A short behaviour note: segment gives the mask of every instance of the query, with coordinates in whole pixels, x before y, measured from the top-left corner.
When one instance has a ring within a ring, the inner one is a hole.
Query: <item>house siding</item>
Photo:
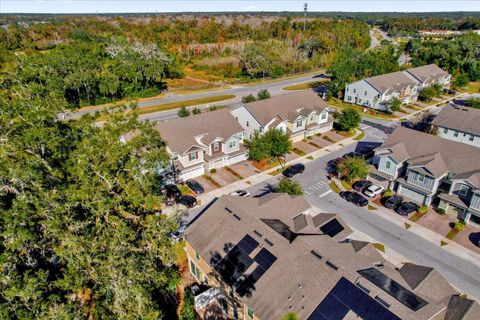
[[[480,210],[480,194],[473,194],[470,203],[470,207],[474,209]]]
[[[394,178],[396,178],[398,174],[398,170],[396,162],[388,156],[379,156],[378,169],[378,170],[391,176]],[[387,162],[390,162],[390,168],[387,168]]]
[[[410,184],[421,188],[432,192],[433,191],[436,184],[436,179],[433,178],[423,174],[417,172],[411,169],[410,168],[407,172],[407,182]],[[421,174],[424,178],[423,182],[418,180],[418,179]]]
[[[254,131],[259,131],[262,126],[257,120],[248,110],[245,106],[241,106],[232,110],[231,109],[231,113],[235,118],[240,125],[247,133],[247,137],[250,138],[252,135]]]
[[[437,136],[446,139],[474,146],[480,148],[480,136],[466,132],[462,131],[439,126],[437,129]],[[469,140],[472,138],[473,136],[473,140]],[[456,133],[458,133],[457,136],[456,135],[455,137]]]
[[[366,80],[362,80],[349,84],[346,87],[344,101],[348,103],[360,105],[376,109],[384,109],[384,107],[380,104],[385,101],[385,100],[381,93],[371,86]],[[367,93],[365,96],[365,92]]]

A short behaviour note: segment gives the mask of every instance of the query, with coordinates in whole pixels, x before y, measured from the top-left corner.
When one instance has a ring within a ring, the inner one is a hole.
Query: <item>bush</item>
[[[303,193],[302,187],[300,183],[298,181],[285,178],[283,178],[279,183],[274,186],[274,188],[275,192],[282,193],[286,193],[290,195],[302,195]]]
[[[190,111],[187,109],[185,108],[187,107],[183,107],[178,110],[177,115],[180,117],[188,117],[190,115]]]
[[[454,228],[455,230],[459,232],[460,231],[462,231],[465,227],[465,222],[461,221],[459,221],[455,223]]]
[[[194,320],[198,319],[198,316],[195,310],[195,305],[194,296],[192,292],[189,288],[186,288],[184,294],[184,302],[181,309],[180,315],[180,319],[183,320]]]
[[[390,189],[386,189],[383,194],[383,198],[387,199],[393,196],[394,195],[396,194]]]
[[[421,207],[417,210],[420,214],[424,214],[428,211],[428,207],[427,206],[423,206]]]
[[[201,108],[200,110],[197,106],[196,108],[192,109],[192,114],[196,115],[201,113]]]
[[[467,73],[460,73],[453,82],[454,87],[456,88],[463,87],[467,85],[470,79]]]
[[[342,131],[349,131],[355,128],[359,125],[361,121],[361,117],[358,111],[354,109],[344,109],[338,116],[336,120],[335,124],[338,129]]]
[[[476,109],[480,109],[480,98],[477,98],[473,97],[468,99],[467,99],[465,104],[469,107],[476,108]]]
[[[447,212],[446,211],[444,208],[437,208],[436,211],[438,214],[443,215]]]
[[[212,168],[211,170],[210,168],[210,173],[214,174],[215,172],[216,174],[217,170],[216,168]]]
[[[260,100],[268,99],[272,96],[271,95],[267,89],[262,89],[257,92],[257,99]]]
[[[248,103],[256,101],[256,99],[254,95],[250,94],[246,96],[243,96],[242,99],[242,103]]]

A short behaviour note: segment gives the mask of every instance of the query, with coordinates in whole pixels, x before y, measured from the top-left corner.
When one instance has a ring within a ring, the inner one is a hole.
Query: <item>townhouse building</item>
[[[161,135],[167,144],[167,150],[172,159],[172,165],[177,173],[177,180],[185,180],[199,176],[212,169],[231,165],[247,159],[247,150],[243,147],[243,142],[245,131],[232,116],[227,108],[199,114],[183,118],[178,118],[156,123],[155,128]]]
[[[452,76],[434,64],[423,66],[402,71],[394,72],[367,78],[346,85],[344,97],[344,102],[367,107],[384,111],[388,110],[388,103],[392,98],[397,98],[405,104],[411,103],[417,101],[420,90],[438,83],[442,86],[449,86]]]
[[[352,231],[338,215],[319,212],[316,208],[311,208],[304,197],[273,193],[260,198],[223,196],[215,200],[194,220],[185,233],[186,250],[190,272],[206,290],[198,293],[195,299],[197,311],[202,319],[279,320],[288,312],[296,313],[299,319],[315,320],[338,319],[395,320],[424,319],[474,319],[480,312],[479,306],[474,301],[458,295],[455,289],[433,268],[410,263],[406,263],[396,266],[388,262],[369,242],[347,239]]]
[[[313,135],[331,130],[333,126],[333,119],[327,110],[328,105],[312,90],[306,90],[274,97],[267,99],[245,104],[232,109],[231,113],[247,133],[248,138],[256,131],[265,132],[271,129],[277,129],[289,134],[292,140],[296,142]]]
[[[454,104],[450,104],[442,108],[441,112],[434,118],[431,124],[436,128],[436,135],[442,138],[467,144],[480,148],[480,109],[471,108]]]
[[[480,149],[463,143],[449,140],[436,136],[399,126],[386,140],[382,145],[375,149],[374,162],[377,169],[371,173],[389,181],[391,188],[409,199],[422,205],[436,204],[440,208],[445,209],[447,213],[464,221],[480,225]]]

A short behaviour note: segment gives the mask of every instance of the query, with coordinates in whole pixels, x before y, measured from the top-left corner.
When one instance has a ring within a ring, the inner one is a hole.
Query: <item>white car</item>
[[[242,197],[246,197],[250,196],[250,193],[248,191],[244,190],[239,190],[235,191],[231,193],[230,194],[230,195],[235,196]]]
[[[369,197],[373,198],[378,195],[382,193],[384,190],[385,189],[381,186],[377,185],[371,185],[371,186],[364,190],[364,194]]]

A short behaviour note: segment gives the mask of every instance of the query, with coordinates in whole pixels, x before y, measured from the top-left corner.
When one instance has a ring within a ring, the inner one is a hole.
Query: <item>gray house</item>
[[[437,136],[447,139],[471,145],[480,148],[480,109],[471,108],[452,104],[444,107],[440,113],[435,118],[432,122],[432,126],[437,128],[436,132]]]
[[[390,187],[406,198],[423,205],[429,205],[433,203],[446,210],[447,213],[467,222],[472,222],[480,225],[480,149],[469,145],[440,138],[436,136],[405,128],[399,126],[382,145],[375,150],[374,162],[378,167],[372,174],[390,181]]]
[[[387,103],[393,98],[397,98],[406,104],[411,103],[416,101],[421,90],[432,85],[437,83],[443,86],[448,86],[452,76],[434,64],[424,66],[410,69],[367,78],[355,82],[347,85],[345,90],[344,101],[348,103],[355,104],[380,110],[387,110]]]

